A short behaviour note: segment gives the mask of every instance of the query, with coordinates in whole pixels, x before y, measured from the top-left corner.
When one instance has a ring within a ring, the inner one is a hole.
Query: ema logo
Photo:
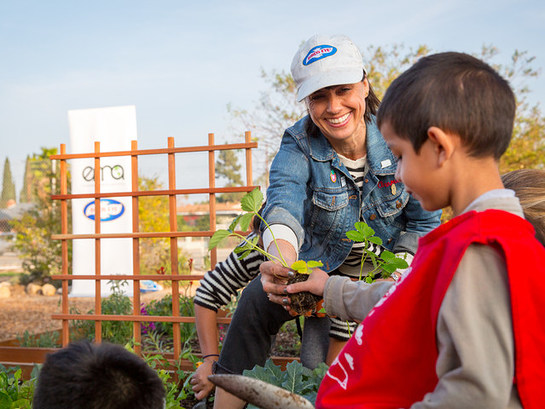
[[[111,221],[116,219],[120,217],[124,212],[124,206],[121,202],[111,199],[100,199],[100,214],[102,222],[107,221]],[[91,220],[95,220],[95,204],[94,200],[86,205],[83,211],[84,215]]]
[[[329,45],[320,45],[311,49],[303,61],[303,65],[307,66],[308,65],[314,62],[329,56],[333,55],[337,52],[337,48]]]

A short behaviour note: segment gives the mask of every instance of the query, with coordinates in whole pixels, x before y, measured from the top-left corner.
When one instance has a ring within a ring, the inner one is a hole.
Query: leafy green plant
[[[364,243],[360,267],[360,272],[359,279],[362,280],[363,276],[363,266],[366,261],[370,261],[373,265],[373,270],[369,272],[365,278],[366,282],[370,283],[374,281],[376,275],[379,274],[379,278],[387,278],[398,269],[403,269],[408,267],[408,263],[403,259],[397,256],[392,252],[385,250],[378,256],[368,249],[370,242],[379,246],[383,244],[382,238],[375,236],[375,231],[364,222],[355,222],[355,230],[350,230],[345,234],[348,238],[356,242],[362,242]]]
[[[146,310],[149,315],[156,316],[172,316],[172,295],[168,295],[159,300],[153,300],[146,305]],[[193,300],[191,297],[183,295],[179,299],[179,311],[181,316],[194,316],[194,307]],[[180,330],[182,342],[187,342],[196,338],[196,326],[192,323],[180,323]],[[173,324],[169,322],[155,322],[157,332],[164,334],[171,338],[173,337]]]
[[[275,364],[269,358],[263,367],[256,366],[251,370],[245,370],[242,375],[261,380],[302,396],[314,404],[320,384],[329,367],[324,363],[320,363],[316,369],[312,370],[305,367],[298,361],[292,361],[286,365],[286,370],[282,371],[281,367]],[[248,408],[257,408],[249,404]]]
[[[59,333],[55,331],[49,332],[44,333],[37,336],[32,334],[26,329],[22,335],[16,337],[20,347],[29,347],[50,348],[54,348],[60,346],[60,338]]]
[[[32,401],[38,370],[36,366],[32,372],[31,379],[26,381],[22,379],[22,370],[19,368],[7,368],[0,364],[0,408],[4,409],[13,408],[31,409],[32,405]]]
[[[128,315],[132,314],[132,303],[129,297],[123,294],[122,287],[128,285],[127,280],[118,281],[111,280],[107,282],[111,287],[112,294],[101,301],[101,306],[102,314],[107,315]],[[124,345],[132,336],[132,323],[125,321],[102,321],[102,339],[109,342]],[[83,320],[75,320],[72,329],[74,333],[74,339],[80,339],[85,338],[91,340],[95,338],[95,326],[93,321]],[[91,315],[94,310],[92,309],[87,312]],[[76,309],[72,309],[76,313],[80,312]]]
[[[253,218],[256,217],[264,223],[267,228],[270,227],[259,212],[263,202],[263,193],[257,188],[246,194],[241,200],[241,207],[244,213],[236,217],[227,229],[223,229],[217,230],[211,238],[209,244],[209,249],[213,249],[228,237],[237,237],[243,240],[243,244],[235,248],[235,253],[237,253],[239,258],[244,258],[253,251],[257,251],[266,256],[270,260],[278,261],[284,267],[289,268],[295,272],[295,276],[288,279],[288,284],[306,280],[313,269],[324,265],[319,261],[310,260],[310,261],[299,260],[289,265],[284,259],[273,232],[271,232],[274,243],[278,252],[278,256],[274,256],[259,246],[259,236],[248,239],[237,231],[237,226],[242,231],[247,231]],[[289,295],[291,310],[299,314],[302,314],[315,308],[319,298],[313,294],[306,292],[302,292]]]
[[[227,237],[234,236],[244,240],[244,244],[238,247],[234,250],[239,256],[239,258],[244,258],[252,251],[257,251],[264,255],[271,260],[277,261],[285,267],[291,268],[292,270],[301,274],[310,274],[312,268],[324,266],[320,261],[310,261],[306,262],[302,260],[295,261],[291,266],[287,264],[278,246],[278,244],[273,233],[273,240],[280,256],[277,257],[267,252],[258,245],[259,237],[256,236],[248,240],[245,236],[236,231],[238,226],[242,231],[247,231],[249,227],[253,217],[259,218],[265,225],[268,229],[270,227],[263,217],[258,213],[263,203],[263,193],[257,188],[246,194],[241,200],[241,207],[244,213],[236,217],[227,229],[220,229],[216,231],[210,240],[208,249],[212,249],[219,245]]]

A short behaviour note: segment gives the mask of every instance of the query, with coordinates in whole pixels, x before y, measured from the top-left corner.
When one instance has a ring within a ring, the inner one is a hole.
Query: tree
[[[19,198],[19,203],[27,203],[31,201],[31,195],[32,177],[31,164],[30,166],[31,161],[29,156],[27,155],[25,165],[25,170],[23,182],[23,186],[20,193]]]
[[[168,196],[143,196],[139,198],[139,230],[142,232],[166,232],[170,231],[169,210]],[[170,274],[171,270],[170,255],[170,238],[145,238],[140,240],[140,272],[143,274],[154,274],[159,272]],[[139,180],[139,190],[146,191],[159,190],[163,188],[157,177],[148,178],[142,176]],[[187,258],[183,253],[181,249],[178,249],[178,265],[179,271],[187,271],[188,267],[186,262]]]
[[[0,198],[0,208],[4,208],[7,207],[9,201],[16,201],[15,185],[13,181],[12,173],[11,171],[9,158],[6,157],[4,165],[3,176],[3,183],[2,192]]]
[[[269,74],[262,69],[261,76],[270,89],[260,92],[259,99],[252,110],[234,108],[229,104],[227,108],[234,121],[233,126],[244,131],[250,130],[255,140],[259,141],[258,152],[256,166],[262,174],[256,181],[266,186],[268,182],[268,170],[270,166],[270,162],[278,150],[284,130],[303,116],[306,112],[305,104],[297,102],[295,82],[290,74],[284,71],[278,72],[273,70]]]
[[[50,275],[61,273],[62,265],[62,254],[61,241],[52,239],[51,235],[61,233],[61,216],[59,206],[55,206],[51,199],[52,188],[60,176],[58,167],[54,166],[49,158],[50,154],[56,154],[56,149],[42,148],[42,153],[34,154],[30,160],[30,167],[32,171],[32,201],[34,205],[29,211],[25,212],[20,220],[14,221],[13,226],[16,234],[15,246],[23,260],[22,267],[29,274],[24,278],[26,282],[36,281],[44,283],[50,281]],[[71,245],[70,241],[68,247],[70,261]]]
[[[500,164],[501,172],[526,167],[545,168],[545,119],[538,104],[531,105],[527,98],[530,91],[527,85],[527,81],[538,76],[540,71],[533,67],[535,57],[528,56],[526,51],[514,51],[508,64],[494,63],[499,53],[496,47],[484,45],[477,56],[490,64],[511,83],[517,98],[517,114],[512,142]],[[269,73],[262,71],[262,76],[268,86],[268,90],[261,93],[258,101],[252,110],[236,109],[229,105],[228,110],[235,123],[241,124],[245,130],[251,130],[260,144],[260,150],[265,150],[265,163],[261,163],[263,174],[261,183],[267,186],[269,162],[278,149],[283,131],[306,113],[304,105],[296,102],[296,88],[292,76],[284,71],[279,72],[273,71]],[[420,58],[432,52],[426,45],[407,49],[401,43],[385,47],[369,46],[363,53],[370,83],[380,100],[387,88],[394,79]]]
[[[233,150],[221,150],[215,165],[216,175],[216,179],[224,178],[227,181],[224,186],[228,187],[241,186],[243,182],[240,172],[241,168],[236,152]],[[236,192],[231,193],[224,193],[220,195],[217,195],[217,202],[239,202],[243,194]]]

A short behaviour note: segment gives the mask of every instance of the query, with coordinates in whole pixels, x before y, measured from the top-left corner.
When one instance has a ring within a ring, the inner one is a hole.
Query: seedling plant
[[[209,249],[213,249],[228,237],[236,237],[242,239],[244,244],[234,249],[240,259],[245,257],[253,251],[257,251],[264,255],[270,260],[276,261],[285,267],[294,271],[295,275],[288,280],[288,284],[294,282],[303,281],[307,279],[313,268],[317,268],[323,266],[322,262],[311,260],[309,261],[299,260],[289,265],[285,260],[281,252],[274,234],[272,234],[274,244],[278,252],[279,256],[274,256],[259,246],[259,237],[255,237],[248,239],[238,231],[247,232],[252,220],[255,216],[264,223],[267,228],[270,227],[259,212],[263,202],[263,193],[257,188],[246,194],[241,200],[241,208],[245,212],[236,217],[227,229],[218,229],[211,238],[209,244]],[[291,309],[297,313],[302,314],[315,308],[319,297],[307,292],[289,295]]]
[[[360,266],[359,280],[363,280],[363,269],[364,263],[368,261],[372,263],[374,269],[366,274],[365,281],[369,283],[373,282],[378,273],[378,278],[386,278],[390,277],[392,273],[399,269],[404,269],[408,267],[408,263],[402,258],[387,250],[383,250],[378,257],[374,252],[369,250],[369,244],[372,243],[382,247],[383,242],[381,238],[375,235],[375,231],[364,222],[355,222],[355,230],[350,230],[345,234],[348,238],[356,242],[362,242],[364,243]]]

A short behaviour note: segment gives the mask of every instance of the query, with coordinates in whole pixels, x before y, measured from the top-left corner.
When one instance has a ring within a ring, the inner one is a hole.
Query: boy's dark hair
[[[86,341],[71,344],[57,352],[48,355],[39,375],[33,402],[33,409],[55,409],[64,408],[97,409],[160,409],[164,408],[165,389],[158,375],[141,358],[118,345],[104,343],[99,345],[93,345]]]
[[[445,52],[424,57],[393,81],[386,93],[378,110],[377,121],[378,126],[388,122],[397,136],[410,140],[417,154],[428,137],[427,130],[434,125],[444,131],[458,135],[468,150],[468,154],[475,157],[492,156],[498,160],[508,147],[512,133],[516,107],[514,95],[507,81],[500,76],[492,67],[480,60],[467,54],[452,52]]]

